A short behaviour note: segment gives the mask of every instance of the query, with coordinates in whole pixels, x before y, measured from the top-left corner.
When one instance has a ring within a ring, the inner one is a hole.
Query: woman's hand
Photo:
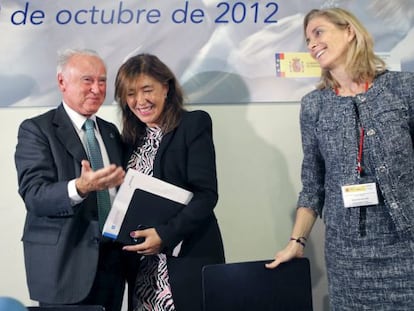
[[[297,240],[291,240],[284,249],[278,252],[275,256],[273,261],[269,263],[265,264],[266,268],[272,269],[277,267],[280,263],[286,262],[294,258],[298,258],[303,257],[304,253],[304,246],[296,241]]]
[[[294,258],[299,258],[304,256],[304,249],[307,238],[316,220],[317,214],[310,208],[300,207],[297,209],[295,222],[290,241],[284,249],[276,253],[273,261],[266,264],[266,268],[272,269],[277,267],[281,263],[286,262]]]
[[[147,229],[134,231],[129,234],[133,238],[144,238],[144,242],[136,245],[132,245],[124,246],[123,250],[136,252],[142,255],[154,255],[159,253],[161,249],[162,245],[162,241],[160,237],[154,228],[149,228]]]

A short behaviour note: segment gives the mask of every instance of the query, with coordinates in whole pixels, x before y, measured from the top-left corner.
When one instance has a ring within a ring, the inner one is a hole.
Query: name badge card
[[[342,191],[342,195],[345,207],[348,208],[353,207],[357,207],[371,205],[378,205],[378,197],[376,183],[366,183],[364,184],[359,184],[343,186],[341,187]]]

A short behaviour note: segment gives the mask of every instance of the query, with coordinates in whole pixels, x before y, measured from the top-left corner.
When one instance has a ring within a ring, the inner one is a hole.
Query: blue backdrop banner
[[[414,71],[414,7],[411,0],[363,0],[359,1],[345,0],[234,1],[204,0],[79,0],[75,1],[59,0],[48,1],[40,0],[0,0],[0,106],[56,106],[60,99],[56,79],[56,65],[57,51],[66,48],[90,48],[96,50],[106,61],[108,68],[108,90],[106,104],[113,104],[113,83],[117,69],[128,56],[143,52],[155,53],[174,71],[184,88],[189,104],[226,104],[299,101],[304,94],[313,89],[318,79],[318,66],[308,57],[302,29],[303,16],[311,9],[332,6],[340,6],[351,11],[362,20],[374,37],[376,51],[386,57],[391,69]]]

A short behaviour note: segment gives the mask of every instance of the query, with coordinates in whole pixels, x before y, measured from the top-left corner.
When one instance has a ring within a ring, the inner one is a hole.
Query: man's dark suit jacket
[[[31,299],[52,304],[70,304],[82,301],[89,292],[94,280],[98,262],[99,240],[101,236],[97,219],[96,196],[93,192],[81,203],[72,207],[67,190],[68,181],[80,176],[81,162],[87,156],[77,133],[62,104],[58,107],[39,116],[23,121],[19,129],[15,157],[15,162],[18,174],[19,192],[25,203],[27,213],[22,241],[23,241],[27,282]],[[119,132],[115,125],[97,117],[97,123],[111,163],[122,165],[122,149]]]
[[[224,262],[224,253],[222,239],[216,217],[213,210],[218,200],[215,153],[212,134],[212,122],[210,116],[204,111],[183,112],[181,121],[178,127],[164,136],[154,160],[153,169],[153,176],[195,193],[192,199],[185,208],[168,222],[155,228],[163,241],[164,251],[168,256],[180,241],[183,241],[180,254],[176,257],[167,256],[168,271],[175,307],[181,311],[197,311],[202,309],[202,287],[201,272],[204,265]],[[130,147],[127,153],[126,162],[135,148]],[[130,206],[137,204],[133,199]]]

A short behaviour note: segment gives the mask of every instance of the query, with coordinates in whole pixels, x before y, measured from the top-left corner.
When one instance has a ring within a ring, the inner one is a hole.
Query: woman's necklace
[[[354,96],[363,92],[365,92],[368,90],[369,86],[369,82],[367,80],[364,85],[363,91],[360,92],[359,90],[357,91],[352,91],[351,89],[348,91],[338,89],[338,87],[336,87],[334,88],[335,94],[339,96],[339,95],[344,96]],[[359,83],[358,85],[358,89],[362,89],[361,85]]]

